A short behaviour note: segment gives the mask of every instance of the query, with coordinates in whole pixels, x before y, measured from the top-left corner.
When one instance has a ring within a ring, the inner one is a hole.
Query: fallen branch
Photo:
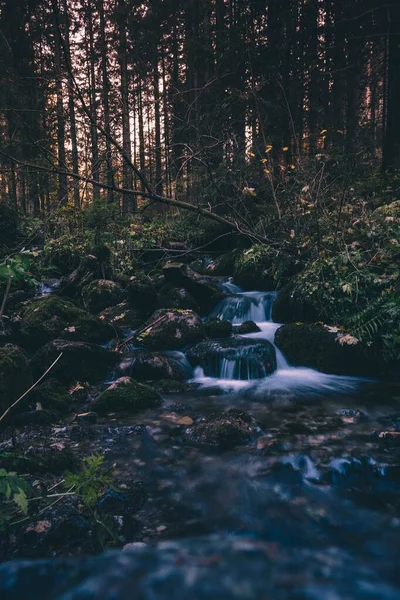
[[[60,359],[64,353],[60,353],[60,354],[40,378],[25,392],[0,416],[0,422],[4,419],[11,410],[24,398],[38,385],[53,368]]]

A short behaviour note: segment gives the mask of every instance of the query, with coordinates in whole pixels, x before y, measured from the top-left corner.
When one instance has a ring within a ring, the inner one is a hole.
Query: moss
[[[36,353],[32,360],[32,365],[34,370],[35,376],[40,376],[62,352],[62,357],[52,370],[52,376],[62,383],[68,384],[75,381],[87,382],[96,382],[101,380],[106,377],[109,371],[120,358],[119,354],[109,351],[95,344],[90,344],[82,342],[75,342],[64,340],[55,340],[47,344]]]
[[[128,377],[122,377],[113,383],[106,391],[101,394],[93,404],[93,409],[99,413],[116,412],[125,412],[134,413],[149,408],[155,407],[161,404],[161,397],[155,390]]]
[[[29,401],[36,403],[40,403],[43,409],[53,411],[57,413],[63,413],[68,411],[70,403],[70,397],[68,392],[61,383],[54,378],[50,378],[33,390],[29,396]]]
[[[162,349],[176,350],[190,344],[195,343],[205,338],[205,329],[204,324],[198,314],[190,310],[176,309],[160,309],[154,313],[145,325],[143,329],[136,338],[137,343],[152,349],[164,350]]]
[[[99,319],[111,325],[116,328],[124,328],[137,329],[143,321],[138,312],[131,307],[126,301],[115,306],[107,308],[98,315]]]
[[[38,347],[56,338],[62,337],[82,341],[104,342],[109,340],[113,335],[113,329],[107,324],[102,322],[66,300],[53,296],[48,298],[32,301],[25,309],[22,316],[21,333],[26,344],[32,347]]]
[[[234,270],[234,279],[237,284],[247,290],[255,290],[270,291],[275,289],[275,285],[273,271],[273,264],[274,252],[270,247],[259,244],[247,250],[244,250],[236,259]]]
[[[183,393],[189,391],[191,388],[190,384],[181,381],[167,380],[165,379],[154,383],[154,387],[159,393],[164,394],[168,394]]]
[[[186,432],[186,437],[192,443],[214,447],[224,450],[246,443],[249,439],[252,432],[251,422],[251,418],[248,414],[238,410],[232,410],[225,413],[218,413],[210,416],[206,419],[190,428]]]
[[[96,314],[109,307],[118,304],[121,300],[123,295],[123,291],[121,286],[113,281],[102,279],[93,281],[82,289],[82,297],[85,308],[92,313]]]

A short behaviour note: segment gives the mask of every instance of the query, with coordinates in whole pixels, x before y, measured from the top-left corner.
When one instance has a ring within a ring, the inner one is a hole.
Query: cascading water
[[[260,394],[264,397],[277,392],[309,394],[324,392],[328,393],[337,392],[351,392],[359,383],[360,379],[323,373],[306,367],[292,367],[287,361],[284,355],[274,344],[275,333],[281,325],[272,321],[272,306],[276,296],[276,292],[265,292],[255,291],[247,292],[239,291],[234,287],[234,292],[219,303],[209,317],[229,321],[234,325],[239,325],[247,321],[254,321],[261,330],[256,333],[241,335],[240,338],[255,342],[244,354],[242,347],[235,348],[232,341],[232,352],[228,358],[222,351],[217,362],[210,356],[208,366],[200,365],[195,370],[195,381],[205,386],[217,386],[223,389],[240,389],[251,386],[256,394]],[[276,357],[276,370],[263,372],[256,352],[250,350],[257,347],[257,342],[264,344],[268,343],[273,346]]]

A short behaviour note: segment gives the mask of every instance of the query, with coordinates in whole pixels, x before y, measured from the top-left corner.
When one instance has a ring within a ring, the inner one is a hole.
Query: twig
[[[64,353],[60,353],[60,354],[55,360],[41,377],[25,392],[0,416],[0,422],[4,419],[11,410],[24,398],[39,384],[52,369],[55,365],[60,359]]]

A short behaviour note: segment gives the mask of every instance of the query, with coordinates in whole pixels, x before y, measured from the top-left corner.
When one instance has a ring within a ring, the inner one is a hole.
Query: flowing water
[[[141,413],[140,419],[109,421],[98,429],[107,450],[108,460],[120,474],[135,471],[135,477],[143,479],[151,497],[137,519],[148,524],[137,533],[137,540],[199,535],[209,533],[252,536],[267,546],[274,562],[274,576],[278,591],[281,581],[291,582],[286,598],[338,600],[344,598],[394,599],[400,597],[400,575],[397,568],[397,551],[400,541],[400,444],[396,435],[400,431],[399,384],[326,374],[307,368],[293,368],[276,347],[276,370],[268,376],[254,369],[255,362],[264,360],[263,347],[273,340],[278,325],[270,320],[274,293],[242,292],[229,280],[225,289],[230,295],[217,306],[212,315],[240,324],[248,320],[256,321],[261,331],[239,338],[246,340],[243,346],[228,342],[215,351],[221,360],[211,362],[214,376],[206,376],[207,365],[195,368],[191,391],[165,397],[163,411]],[[251,414],[255,424],[248,443],[226,451],[191,442],[186,428],[213,413],[236,408]],[[173,358],[189,368],[182,353],[173,353]]]

